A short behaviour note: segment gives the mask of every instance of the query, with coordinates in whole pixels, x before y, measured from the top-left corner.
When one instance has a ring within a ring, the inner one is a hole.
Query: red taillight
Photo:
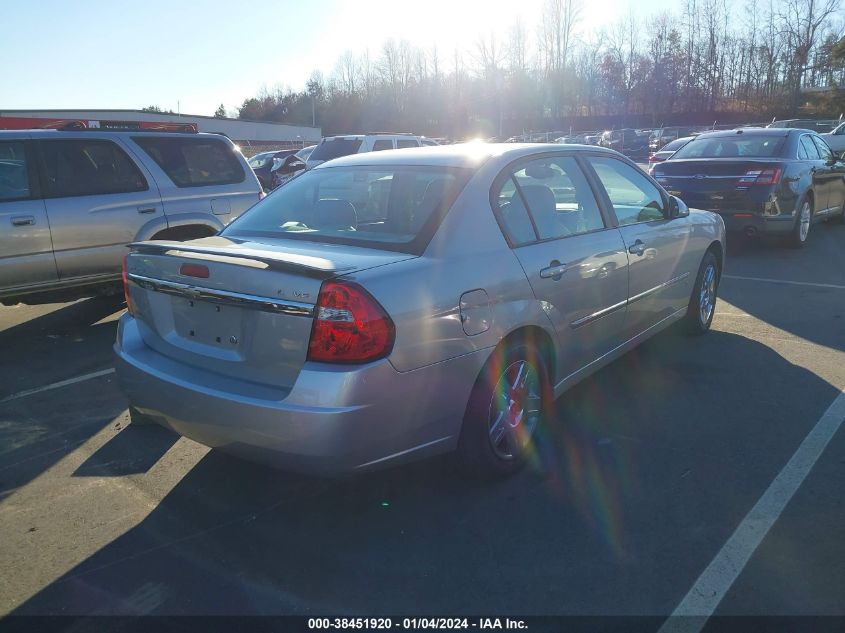
[[[762,169],[748,170],[737,182],[737,187],[747,187],[753,185],[773,185],[779,182],[781,175],[781,169],[778,167],[771,167]]]
[[[313,361],[341,363],[357,363],[370,361],[387,356],[392,349],[395,337],[395,328],[393,322],[376,300],[359,285],[349,282],[326,281],[321,287],[315,308],[316,312],[309,345],[308,359]]]
[[[128,280],[127,265],[127,260],[128,254],[122,258],[122,278],[124,289],[124,293],[128,314],[134,314],[134,307],[132,303]]]
[[[198,264],[193,264],[183,263],[180,268],[180,275],[206,279],[209,277],[209,270],[207,266]]]

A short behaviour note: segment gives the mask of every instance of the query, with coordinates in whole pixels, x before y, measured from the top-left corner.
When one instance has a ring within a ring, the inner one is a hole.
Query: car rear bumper
[[[134,318],[126,314],[120,320],[115,348],[117,377],[131,405],[156,422],[192,440],[255,461],[295,471],[321,475],[339,475],[381,467],[453,450],[456,446],[469,393],[486,357],[486,350],[408,372],[399,372],[386,360],[358,366],[334,366],[306,362],[293,387],[287,392],[266,390],[184,365],[158,354],[143,342]]]

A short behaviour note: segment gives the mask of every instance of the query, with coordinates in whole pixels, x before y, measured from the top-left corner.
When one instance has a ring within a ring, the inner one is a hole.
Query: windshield
[[[745,136],[736,134],[731,136],[704,138],[697,138],[682,147],[673,155],[673,159],[690,158],[768,158],[777,156],[787,137],[780,135],[756,135]]]
[[[440,217],[450,206],[470,175],[467,169],[398,166],[394,167],[349,167],[318,169],[307,172],[258,204],[231,225],[223,234],[234,237],[281,237],[320,242],[334,242],[363,245],[410,252],[421,252]]]
[[[333,138],[323,140],[313,151],[308,160],[314,160],[327,161],[336,158],[357,153],[363,140],[359,138]]]
[[[677,150],[682,147],[691,140],[687,138],[680,138],[672,141],[666,144],[660,151],[673,151]]]
[[[304,148],[297,151],[295,155],[302,160],[307,160],[317,145],[313,145]]]

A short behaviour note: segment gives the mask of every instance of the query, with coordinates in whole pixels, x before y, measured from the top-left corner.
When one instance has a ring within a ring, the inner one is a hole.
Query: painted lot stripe
[[[114,373],[114,368],[107,369],[82,375],[76,377],[53,383],[40,387],[22,391],[12,394],[0,400],[0,404],[15,400],[46,391],[60,388],[81,382],[96,378]]]
[[[723,275],[721,279],[727,279],[751,281],[803,286],[825,288],[840,289],[845,290],[845,285],[831,284],[808,282],[802,282],[767,278],[763,278],[729,275]]]
[[[833,402],[804,439],[796,451],[718,553],[657,633],[699,633],[726,594],[772,526],[779,517],[845,419],[845,390]]]

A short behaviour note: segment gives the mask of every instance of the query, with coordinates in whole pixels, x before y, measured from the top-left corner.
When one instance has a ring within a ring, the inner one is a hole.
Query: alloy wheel
[[[541,396],[541,387],[539,373],[534,365],[523,359],[511,364],[502,371],[493,392],[489,408],[488,429],[489,440],[495,454],[501,459],[510,460],[522,453],[528,445],[540,418]]]

